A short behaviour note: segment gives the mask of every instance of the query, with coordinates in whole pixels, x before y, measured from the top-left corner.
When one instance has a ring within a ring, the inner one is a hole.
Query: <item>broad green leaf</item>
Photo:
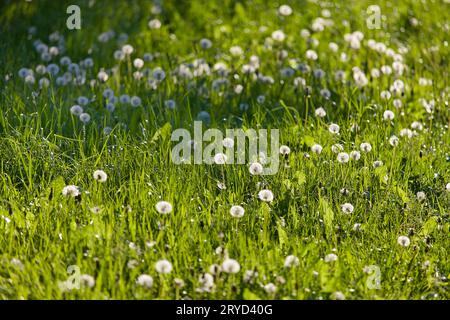
[[[151,140],[152,143],[156,142],[160,139],[164,140],[170,135],[171,131],[171,124],[169,123],[165,123],[164,126],[158,129],[153,136]]]

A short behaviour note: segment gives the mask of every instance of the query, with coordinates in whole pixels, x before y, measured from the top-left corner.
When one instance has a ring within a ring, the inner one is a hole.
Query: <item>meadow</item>
[[[283,1],[143,1],[11,1],[0,3],[0,299],[415,299],[450,299],[450,156],[449,57],[450,3],[446,1]],[[222,154],[211,164],[174,164],[172,133],[180,127],[192,132],[195,121],[201,121],[204,129],[279,129],[279,168],[273,175],[260,174],[268,154],[261,154],[243,164],[221,164]],[[80,29],[69,29],[67,7],[76,4],[80,9]]]

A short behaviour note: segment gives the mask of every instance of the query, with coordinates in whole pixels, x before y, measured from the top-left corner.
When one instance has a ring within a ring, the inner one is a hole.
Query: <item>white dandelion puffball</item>
[[[386,91],[382,91],[380,94],[381,99],[385,100],[389,100],[391,98],[391,94],[390,92],[385,90]]]
[[[223,272],[234,274],[239,272],[241,267],[240,266],[240,265],[236,260],[232,259],[227,259],[225,260],[224,260],[221,267]]]
[[[345,300],[345,296],[342,292],[338,291],[336,293],[335,291],[332,295],[332,297],[336,300]]]
[[[263,171],[263,167],[260,163],[256,162],[253,162],[249,167],[249,171],[251,175],[260,175]]]
[[[333,253],[329,253],[331,254],[326,255],[324,259],[324,261],[328,263],[329,262],[333,262],[337,260],[338,258],[339,257],[335,254]]]
[[[354,160],[354,161],[358,161],[360,159],[361,155],[359,151],[351,151],[350,156],[350,158]]]
[[[124,60],[125,56],[125,53],[121,50],[116,50],[113,54],[115,60],[120,60],[118,61]]]
[[[423,126],[420,122],[416,121],[414,121],[411,125],[411,127],[412,129],[420,131],[423,130]]]
[[[157,81],[161,81],[165,79],[166,75],[165,71],[159,68],[158,68],[153,71],[153,75],[154,79],[159,80]]]
[[[332,145],[331,149],[333,153],[338,153],[344,150],[344,147],[340,144],[336,144]]]
[[[281,5],[278,10],[279,14],[283,16],[287,16],[291,15],[293,11],[291,7],[288,5]]]
[[[135,68],[140,69],[144,66],[144,61],[142,59],[138,58],[136,58],[135,60],[134,58],[133,64]]]
[[[290,255],[285,258],[284,267],[289,268],[300,265],[299,264],[299,258],[293,255]]]
[[[238,205],[235,205],[231,207],[230,212],[231,215],[236,218],[240,218],[244,216],[245,211],[243,207]]]
[[[446,191],[449,192],[450,192],[450,184],[449,182],[446,186]]]
[[[229,50],[229,51],[231,55],[236,57],[237,56],[241,56],[243,53],[243,49],[239,46],[232,46]]]
[[[354,210],[354,209],[353,205],[349,203],[344,203],[346,204],[341,205],[341,209],[343,213],[348,214],[352,213]]]
[[[314,153],[320,155],[323,149],[323,147],[322,146],[318,144],[314,144],[311,148],[311,151]]]
[[[148,25],[151,30],[152,29],[159,29],[161,28],[161,24],[160,20],[156,19],[153,19],[148,22]]]
[[[373,162],[373,167],[376,168],[383,166],[384,162],[383,164],[383,161],[379,160],[377,160]]]
[[[107,81],[109,77],[107,73],[104,71],[100,71],[97,76],[98,80],[101,82],[105,82]]]
[[[76,197],[80,195],[80,192],[77,186],[73,185],[68,185],[64,187],[62,191],[63,196],[68,197]]]
[[[326,116],[326,110],[322,107],[320,107],[315,110],[315,115],[320,118],[322,118]]]
[[[422,191],[418,191],[416,195],[418,200],[421,201],[425,200],[426,198],[426,194]]]
[[[176,102],[173,100],[166,100],[164,103],[167,108],[171,110],[174,110],[176,107]]]
[[[406,137],[410,139],[412,138],[414,134],[413,131],[408,128],[405,128],[400,130],[400,136],[402,137]]]
[[[337,161],[341,163],[347,163],[349,161],[349,157],[348,153],[342,152],[337,155]]]
[[[397,138],[394,134],[393,136],[390,137],[389,141],[390,145],[394,147],[398,146],[399,142],[398,136]]]
[[[372,149],[372,147],[370,143],[364,142],[365,143],[361,143],[360,148],[361,151],[367,153],[371,151]]]
[[[317,60],[318,58],[318,53],[317,55],[316,51],[312,50],[307,50],[305,54],[306,58],[310,60]]]
[[[263,201],[266,202],[272,202],[274,198],[273,192],[267,189],[263,189],[265,190],[261,190],[258,194],[258,198]]]
[[[405,247],[409,246],[410,244],[410,239],[406,236],[399,236],[397,240],[397,243],[402,246]]]
[[[272,32],[271,36],[273,40],[280,42],[284,41],[285,37],[286,37],[283,31],[279,30],[275,30],[277,31]]]
[[[153,278],[149,275],[145,274],[141,274],[137,279],[136,282],[138,285],[148,289],[152,287],[153,285]]]
[[[80,276],[80,283],[84,286],[90,288],[94,287],[95,283],[95,279],[90,275],[86,274],[84,274]]]
[[[79,119],[85,124],[89,123],[91,118],[91,116],[87,113],[82,113],[79,115]]]
[[[169,202],[165,201],[159,201],[155,206],[156,209],[158,213],[163,214],[167,214],[171,212],[172,212],[172,206]]]
[[[74,116],[78,116],[78,117],[83,113],[83,109],[82,107],[78,105],[75,105],[70,108],[71,115],[72,113]]]
[[[220,165],[221,165],[225,164],[227,160],[227,156],[226,155],[222,153],[219,153],[214,156],[214,163]]]
[[[200,44],[201,48],[207,50],[205,49],[210,49],[212,47],[212,43],[211,40],[204,38],[200,40]]]
[[[199,276],[199,282],[201,285],[203,290],[209,291],[213,288],[214,284],[214,276],[209,273],[204,273]]]
[[[174,283],[177,288],[181,288],[185,286],[185,284],[184,280],[179,278],[175,278],[174,281]]]
[[[133,53],[134,49],[131,45],[127,44],[122,47],[122,52],[126,55],[131,55]]]
[[[228,137],[224,139],[223,138],[222,144],[225,148],[229,148],[230,149],[234,147],[234,140],[232,138],[228,138]]]
[[[393,120],[395,116],[393,112],[389,110],[386,110],[383,114],[383,119],[386,121]]]
[[[333,134],[338,134],[340,130],[340,129],[339,125],[332,123],[329,127],[329,132],[331,132]]]
[[[266,292],[266,293],[270,294],[274,294],[276,292],[277,288],[273,283],[269,283],[265,285],[264,284],[264,289]]]
[[[130,98],[130,103],[132,107],[136,107],[140,106],[142,102],[140,97],[136,96],[134,96]]]
[[[103,183],[107,181],[107,174],[102,170],[95,170],[93,174],[94,179],[98,181],[99,182]]]
[[[284,155],[288,155],[290,152],[290,148],[288,146],[284,145],[282,145],[279,150],[280,152],[280,154]]]
[[[156,262],[155,266],[155,270],[159,273],[163,274],[167,274],[171,272],[173,268],[171,263],[167,260],[163,259],[165,260],[160,260]]]

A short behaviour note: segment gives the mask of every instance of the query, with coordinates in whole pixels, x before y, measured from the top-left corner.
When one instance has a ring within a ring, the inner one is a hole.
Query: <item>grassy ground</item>
[[[366,23],[368,2],[287,1],[294,13],[282,17],[278,3],[259,0],[242,2],[224,1],[163,1],[161,14],[150,1],[4,1],[0,8],[0,58],[0,299],[257,299],[449,299],[450,163],[448,58],[449,3],[440,1],[378,2],[383,18],[379,29],[369,29]],[[205,128],[279,128],[281,144],[291,147],[288,160],[280,156],[281,165],[277,175],[251,176],[247,165],[174,165],[171,160],[171,130],[178,128],[191,128],[200,111],[207,111],[210,116]],[[117,101],[113,112],[107,110],[103,91],[110,87],[116,95],[140,96],[142,103],[138,108]],[[75,2],[81,7],[81,30],[66,29],[66,7]],[[350,153],[366,141],[373,149],[356,160],[340,164],[334,151]],[[91,100],[83,109],[92,119],[85,124],[69,111],[82,95]],[[64,86],[59,78],[69,69],[59,61],[64,55],[82,67]],[[68,290],[63,281],[73,276],[66,268],[77,265],[81,275],[81,288]],[[36,39],[49,46],[59,47],[60,53],[43,62]],[[135,79],[134,59],[143,57],[150,52],[154,60],[144,62],[142,80]],[[135,51],[122,61],[115,60],[114,52],[129,43]],[[242,69],[254,55],[260,58],[256,73],[245,74]],[[38,65],[58,64],[58,75],[39,74]],[[170,202],[174,211],[162,216],[154,206],[162,200]],[[66,184],[79,187],[80,197],[66,197],[61,193]],[[166,258],[173,267],[170,273],[159,273],[154,264]],[[258,191],[270,188],[275,198],[269,204],[258,199]],[[246,211],[241,219],[230,216],[230,207],[240,204]],[[101,169],[108,174],[106,183],[94,180],[93,171]],[[101,42],[97,37],[110,29],[116,32],[108,42]],[[156,82],[151,75],[159,68],[165,71],[166,79]],[[274,30],[282,30],[286,36],[282,42],[271,39]],[[158,30],[147,27],[150,19],[159,19],[162,25]],[[21,67],[34,70],[31,77],[19,77]],[[202,50],[200,39],[209,38],[213,47]],[[96,77],[102,69],[110,76],[104,84]],[[227,266],[237,266],[229,258],[236,260],[241,270],[227,274]],[[340,125],[339,135],[329,132],[331,122]],[[243,53],[232,57],[231,46],[241,46]],[[316,116],[315,110],[322,106],[327,112],[323,118]],[[344,214],[342,205],[349,202],[355,210]],[[84,69],[82,61],[92,57],[93,67]],[[324,147],[320,155],[310,149],[315,143]],[[226,64],[227,72],[216,71],[218,61]],[[385,110],[394,111],[394,120],[385,120]],[[315,50],[317,60],[307,58],[306,50]],[[377,289],[374,270],[378,267],[381,280]],[[398,243],[403,235],[411,241],[406,247]],[[49,78],[49,87],[39,85],[40,78]],[[294,255],[291,267],[284,266],[288,255]],[[168,99],[177,102],[173,110],[165,106]],[[367,77],[365,85],[355,66]],[[346,77],[342,81],[335,75],[338,70]],[[188,68],[191,79],[180,76]],[[272,76],[272,84],[259,76]],[[217,89],[218,78],[225,83]],[[377,159],[384,164],[375,169]],[[387,89],[392,95],[383,100]],[[398,136],[398,146],[391,138]]]

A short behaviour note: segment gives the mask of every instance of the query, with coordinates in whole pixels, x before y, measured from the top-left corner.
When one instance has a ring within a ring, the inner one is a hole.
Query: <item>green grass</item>
[[[76,1],[81,10],[82,30],[66,29],[66,7],[75,1],[4,1],[0,8],[0,271],[0,299],[182,299],[332,299],[341,291],[347,299],[449,299],[450,193],[445,190],[450,178],[449,46],[448,41],[449,2],[442,1],[377,2],[385,18],[381,29],[367,29],[365,11],[372,1],[329,2],[287,1],[294,11],[290,17],[277,15],[278,2],[258,1],[164,1],[161,15],[151,14],[152,1]],[[270,176],[251,176],[246,165],[174,165],[171,160],[171,131],[177,128],[191,128],[200,111],[207,111],[212,118],[208,128],[280,128],[280,143],[290,147],[289,160],[280,157],[280,172]],[[86,84],[58,86],[50,76],[50,87],[39,89],[37,72],[35,85],[27,85],[17,71],[58,62],[63,55],[77,62],[91,56],[95,65],[86,72]],[[147,52],[160,55],[143,68],[164,69],[167,77],[154,91],[145,80],[134,80],[132,61]],[[368,48],[368,39],[374,39],[401,54],[405,71],[371,78],[370,69],[393,64],[393,58]],[[214,264],[221,265],[227,256],[238,261],[241,268],[237,274],[215,273],[212,292],[199,292],[200,278]],[[32,44],[37,38],[50,45],[49,35],[57,30],[65,39],[65,52],[44,63]],[[96,279],[94,286],[68,291],[60,290],[59,283],[67,279],[70,264]],[[201,58],[210,66],[211,74],[175,81],[171,75],[182,63],[191,63]],[[142,105],[136,108],[119,104],[113,113],[106,110],[102,92],[110,87],[118,97],[124,93],[142,98]],[[330,146],[339,143],[348,154],[363,142],[369,142],[374,149],[357,160],[339,164]],[[274,84],[261,83],[240,71],[253,54],[260,58],[259,73],[274,78]],[[86,126],[69,111],[79,95],[94,99],[84,108],[92,117]],[[211,89],[218,75],[212,68],[219,60],[228,66],[228,83],[220,93]],[[397,78],[405,83],[404,95],[382,101],[379,94],[390,87]],[[322,14],[322,9],[329,9],[333,25],[320,32],[312,32],[311,23]],[[362,271],[371,264],[380,267],[381,281],[379,290],[366,286],[372,275]],[[135,48],[131,58],[119,63],[112,54],[127,42]],[[343,36],[358,30],[364,34],[360,50],[351,49]],[[294,76],[282,80],[280,69],[302,63],[309,65],[311,73],[296,70]],[[359,67],[367,76],[369,84],[359,89],[353,78],[352,67]],[[77,199],[63,197],[62,190],[65,185],[78,185],[82,196]],[[157,274],[154,264],[164,258],[174,265],[170,274]],[[102,67],[109,72],[114,66],[116,70],[105,83],[90,84]],[[410,139],[399,134],[416,120],[424,125]],[[278,28],[287,34],[284,42],[270,44],[266,39]],[[154,281],[152,288],[143,288],[135,282],[140,274],[150,274]],[[163,216],[154,207],[161,200],[170,201],[174,210]],[[256,197],[261,189],[272,189],[274,201],[266,204]],[[243,205],[246,214],[239,220],[228,213],[232,205]],[[114,29],[116,37],[105,44],[97,40],[98,34]],[[106,183],[94,181],[92,174],[99,168],[109,174]],[[300,264],[291,268],[283,267],[286,256],[297,255]],[[229,47],[239,45],[245,51],[241,57],[231,57]],[[309,29],[318,46],[300,36],[301,29]],[[163,23],[161,29],[149,29],[147,22],[156,17]],[[420,99],[436,101],[432,113],[426,111]],[[315,61],[307,60],[304,53],[311,48],[320,56]],[[340,125],[340,135],[332,135],[327,128],[332,122]],[[346,215],[340,210],[343,203],[352,203],[355,211]],[[397,243],[398,236],[408,236],[412,242],[406,248]],[[202,51],[199,40],[208,37],[214,46]],[[303,77],[310,89],[294,86],[295,77]],[[315,117],[314,110],[322,106],[328,112],[324,118]],[[314,142],[324,146],[320,156],[310,151]],[[396,113],[393,121],[382,120],[385,109]],[[259,273],[252,281],[244,281],[247,269]],[[337,69],[346,72],[346,82],[335,80]],[[399,146],[393,148],[388,141],[393,134],[400,138]],[[176,110],[165,108],[164,100],[176,100]],[[274,282],[277,292],[268,294],[263,286]],[[321,79],[314,78],[313,71],[320,68],[327,74]],[[323,87],[331,91],[330,100],[319,95]],[[325,262],[324,257],[334,252],[338,261]],[[431,86],[419,85],[420,77],[432,80]],[[328,49],[330,41],[339,45],[338,53]],[[119,45],[117,38],[123,32],[129,39]],[[176,277],[185,281],[182,289],[175,285]],[[37,26],[36,34],[28,36],[28,27]],[[402,108],[393,106],[393,99],[401,99]],[[373,161],[382,160],[384,165],[374,169]],[[234,93],[234,86],[243,85],[242,93]],[[102,132],[106,125],[113,130],[108,136]],[[249,105],[247,112],[239,109],[241,102]],[[424,201],[417,198],[418,191],[426,194]],[[218,189],[218,181],[227,185],[225,190]],[[265,95],[265,103],[256,101],[259,95]],[[289,54],[284,60],[280,57],[282,49]],[[347,53],[348,61],[342,61],[341,53]],[[420,22],[416,27],[410,18],[414,17]],[[355,123],[359,130],[349,130]]]

